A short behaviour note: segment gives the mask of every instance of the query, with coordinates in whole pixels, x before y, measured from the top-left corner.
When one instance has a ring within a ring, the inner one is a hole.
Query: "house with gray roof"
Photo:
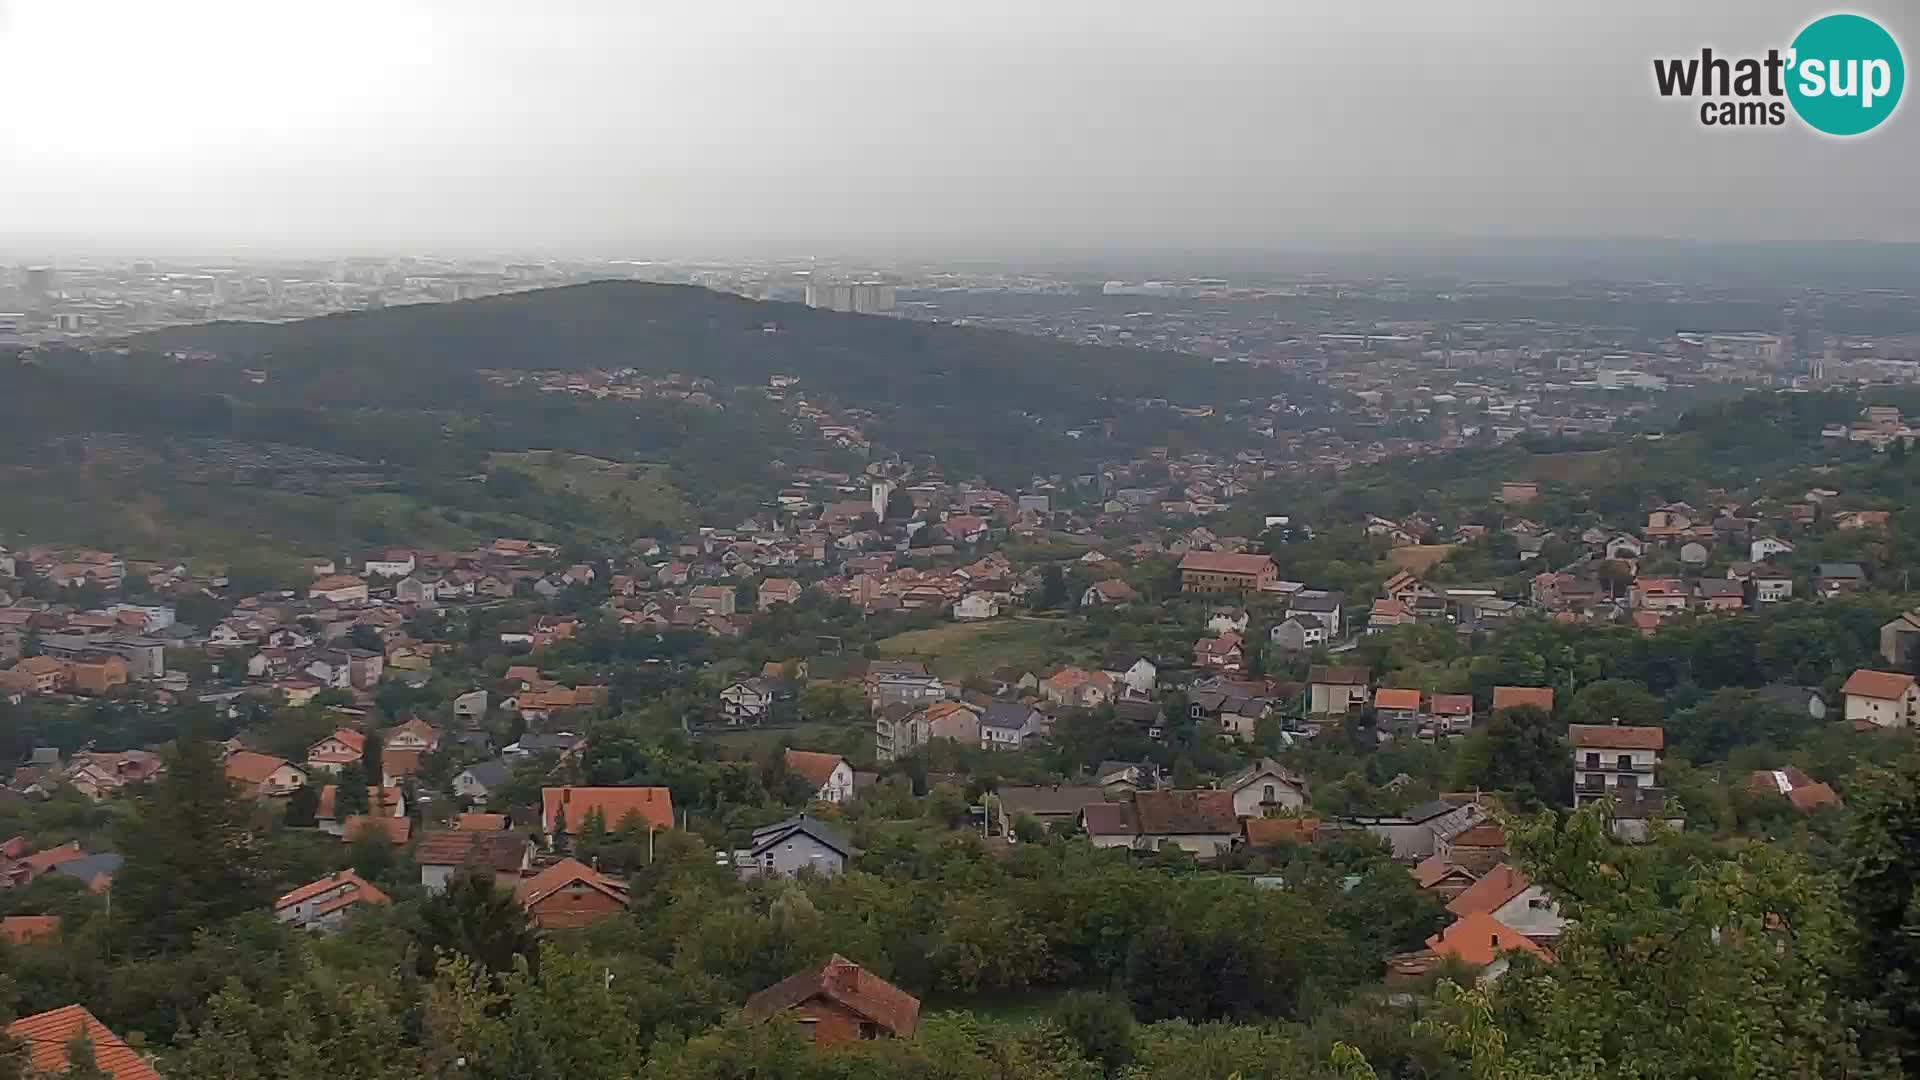
[[[808,869],[823,876],[838,875],[845,867],[846,862],[861,853],[840,831],[814,818],[803,814],[753,831],[749,846],[735,852],[733,861],[738,876],[744,881],[763,876],[791,876]]]

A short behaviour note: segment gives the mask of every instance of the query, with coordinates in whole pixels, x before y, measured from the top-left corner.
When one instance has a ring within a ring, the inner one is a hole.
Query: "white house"
[[[1449,912],[1462,918],[1479,912],[1489,915],[1507,927],[1537,941],[1558,939],[1567,923],[1556,904],[1539,885],[1531,882],[1521,870],[1502,862],[1448,903]]]
[[[983,592],[973,592],[967,594],[953,606],[953,616],[956,620],[967,621],[992,619],[999,615],[999,606],[992,594]]]
[[[1783,602],[1792,598],[1794,583],[1791,574],[1778,570],[1756,570],[1751,573],[1750,579],[1754,584],[1756,602],[1762,604]]]
[[[1239,609],[1215,609],[1208,617],[1207,628],[1212,635],[1216,637],[1231,633],[1244,635],[1248,625],[1249,617],[1246,611]]]
[[[762,678],[735,680],[722,690],[719,696],[721,714],[727,723],[736,725],[759,723],[767,718],[771,710],[773,695],[772,689]]]
[[[1795,549],[1791,543],[1783,539],[1772,537],[1762,537],[1751,541],[1749,548],[1750,561],[1758,563],[1779,555],[1792,553]]]
[[[850,802],[854,796],[854,774],[850,766],[841,755],[789,749],[785,753],[785,763],[789,772],[802,778],[815,789],[813,799],[831,803]]]
[[[363,571],[366,575],[395,578],[412,574],[416,568],[416,560],[412,551],[398,550],[389,550],[365,561],[363,565]]]
[[[1658,726],[1610,725],[1576,725],[1568,728],[1572,751],[1576,805],[1589,800],[1620,795],[1622,791],[1658,787],[1656,776],[1664,746],[1664,729]]]
[[[1881,727],[1913,727],[1920,712],[1920,686],[1911,674],[1860,669],[1855,671],[1842,687],[1845,703],[1844,719],[1852,723],[1865,722]]]
[[[274,916],[279,922],[315,932],[331,932],[339,929],[356,909],[367,906],[385,906],[391,902],[385,893],[349,869],[312,882],[278,898],[273,905]]]
[[[1263,758],[1251,766],[1220,781],[1219,788],[1231,793],[1234,812],[1238,817],[1264,817],[1269,810],[1296,810],[1305,807],[1308,801],[1308,785],[1303,777],[1270,758]]]
[[[1126,694],[1137,697],[1146,697],[1151,695],[1157,684],[1158,668],[1145,657],[1137,657],[1133,663],[1123,670],[1113,673],[1117,682],[1123,686]]]

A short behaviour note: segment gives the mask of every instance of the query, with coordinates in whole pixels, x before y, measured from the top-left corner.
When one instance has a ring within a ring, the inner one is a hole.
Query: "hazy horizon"
[[[98,0],[0,0],[0,251],[185,252],[282,256],[421,251],[594,257],[806,253],[926,257],[1238,256],[1334,247],[1421,251],[1466,243],[1551,241],[1806,244],[1920,240],[1911,184],[1920,156],[1910,102],[1870,137],[1828,140],[1797,126],[1724,130],[1701,127],[1692,104],[1659,98],[1651,82],[1652,57],[1780,47],[1825,5],[1764,0],[1730,11],[1676,10],[1644,0],[1607,5],[1517,0],[1248,3],[974,3],[956,11],[862,3],[738,4],[695,10],[632,4],[345,0],[324,11],[214,0],[158,5]],[[1920,14],[1860,8],[1911,43]]]

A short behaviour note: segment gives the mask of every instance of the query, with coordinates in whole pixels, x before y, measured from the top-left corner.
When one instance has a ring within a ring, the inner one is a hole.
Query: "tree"
[[[1063,996],[1051,1012],[1054,1024],[1078,1046],[1084,1056],[1100,1064],[1105,1073],[1112,1075],[1132,1062],[1134,1051],[1134,1024],[1132,1015],[1124,1001],[1112,995],[1086,991],[1074,991]]]
[[[390,882],[397,864],[391,840],[383,828],[362,826],[348,844],[348,862],[354,872],[367,881],[382,884]]]
[[[1057,610],[1067,607],[1069,600],[1064,574],[1057,563],[1047,563],[1040,569],[1040,587],[1035,603],[1036,608],[1043,610]]]
[[[66,1069],[59,1074],[64,1080],[113,1080],[112,1076],[98,1065],[94,1044],[83,1029],[66,1046]]]
[[[446,956],[461,954],[499,977],[513,971],[518,958],[538,968],[538,940],[525,912],[510,893],[498,888],[486,873],[462,873],[453,878],[442,892],[421,906],[418,963],[422,975],[433,973]]]
[[[1457,786],[1513,793],[1522,807],[1563,806],[1572,801],[1571,752],[1559,726],[1543,711],[1531,705],[1497,711],[1485,726],[1471,733],[1462,747],[1456,770]]]
[[[166,755],[166,766],[159,778],[137,794],[132,811],[116,823],[115,840],[126,859],[114,883],[112,911],[116,924],[137,954],[179,948],[189,943],[196,932],[235,914],[260,908],[270,897],[256,840],[248,827],[250,813],[228,781],[210,743],[188,735]]]
[[[1658,724],[1665,713],[1662,704],[1642,683],[1626,679],[1605,679],[1587,685],[1578,691],[1562,711],[1562,717],[1568,724],[1587,724],[1606,725],[1617,719],[1622,724],[1635,725]]]
[[[382,738],[377,731],[370,728],[365,734],[361,762],[362,774],[367,785],[378,786],[383,785],[385,781]]]
[[[911,518],[915,511],[915,505],[911,496],[906,490],[897,488],[889,494],[885,504],[886,519],[890,521],[905,521]]]
[[[1855,959],[1861,992],[1887,1013],[1887,1039],[1910,1075],[1920,1068],[1920,994],[1915,993],[1920,974],[1920,761],[1910,757],[1893,768],[1865,768],[1855,773],[1847,796],[1852,813],[1844,841],[1847,886],[1844,894],[1857,929],[1858,951]]]
[[[373,626],[362,623],[353,625],[348,634],[348,643],[354,648],[370,652],[385,653],[385,643],[377,629]]]
[[[371,812],[370,798],[368,789],[370,785],[362,763],[353,762],[342,766],[335,777],[334,821],[344,821],[350,814],[363,814]]]
[[[283,821],[286,825],[294,827],[311,827],[315,825],[321,785],[313,784],[305,784],[296,788],[288,797]]]

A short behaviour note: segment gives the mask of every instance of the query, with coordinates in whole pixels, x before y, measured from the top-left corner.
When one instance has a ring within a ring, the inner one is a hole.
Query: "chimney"
[[[851,962],[837,956],[829,961],[824,973],[823,983],[827,987],[843,993],[853,993],[858,991],[859,985],[860,968]]]

